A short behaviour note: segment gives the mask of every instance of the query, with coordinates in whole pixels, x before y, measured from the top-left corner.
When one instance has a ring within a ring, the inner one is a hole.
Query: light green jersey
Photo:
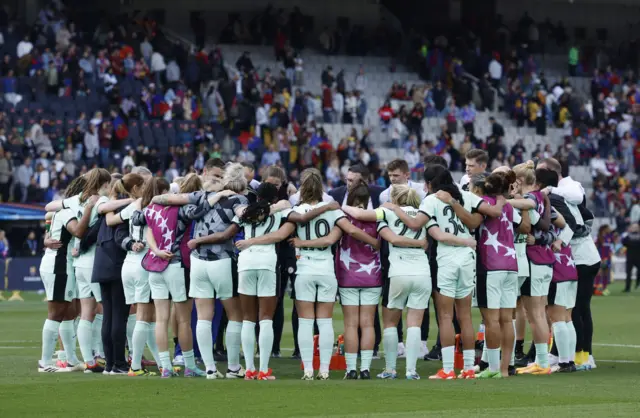
[[[93,268],[95,252],[96,248],[96,244],[94,244],[85,252],[80,254],[79,256],[74,259],[74,267]],[[109,198],[105,196],[101,196],[96,203],[92,209],[88,226],[89,227],[93,226],[97,222],[98,218],[98,210],[100,205],[109,201]],[[87,200],[80,204],[78,211],[78,220],[83,216]]]
[[[275,271],[277,261],[276,244],[269,244],[267,245],[254,245],[240,252],[238,259],[238,271],[255,270],[264,270]],[[245,239],[250,239],[260,237],[268,234],[274,232],[279,229],[282,223],[288,216],[290,209],[270,214],[262,223],[257,223],[253,224],[241,222],[236,215],[233,220],[243,231]]]
[[[301,248],[299,252],[299,258],[297,262],[297,275],[317,275],[334,276],[335,274],[333,254],[330,247],[323,248]],[[329,234],[339,219],[346,217],[340,209],[326,212],[307,223],[303,224],[298,224],[296,229],[298,237],[303,240],[313,240],[325,237]],[[302,204],[293,208],[291,211],[303,214],[328,203],[321,202],[314,205]]]
[[[472,234],[469,230],[456,215],[454,209],[440,200],[433,194],[426,197],[421,204],[419,211],[424,213],[429,216],[430,220],[426,229],[437,226],[443,231],[454,235],[461,238],[473,238]],[[437,248],[437,261],[449,258],[453,259],[467,253],[476,253],[472,248],[465,247],[452,246],[439,241]],[[469,192],[461,191],[463,200],[463,207],[470,212],[475,214],[483,201],[481,197]]]
[[[70,242],[72,237],[70,232],[66,228],[67,224],[72,220],[77,218],[71,209],[62,209],[54,214],[52,219],[49,233],[50,239],[59,241],[68,245]],[[46,248],[41,262],[40,269],[41,272],[50,273],[61,273],[66,271],[67,259],[66,249],[64,253],[59,253],[59,249]]]
[[[390,266],[389,273],[389,277],[404,276],[423,276],[430,277],[430,270],[428,257],[423,248],[395,247],[389,243],[389,260]],[[425,240],[427,232],[426,227],[422,227],[418,231],[414,231],[408,228],[393,211],[385,208],[377,208],[376,212],[378,223],[378,232],[387,227],[397,235],[418,240]],[[418,209],[408,206],[400,208],[411,217],[417,216]]]

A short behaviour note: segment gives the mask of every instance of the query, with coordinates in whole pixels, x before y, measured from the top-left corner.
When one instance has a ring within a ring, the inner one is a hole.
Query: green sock
[[[133,350],[133,333],[135,328],[136,320],[136,315],[131,313],[128,317],[126,326],[126,330],[127,342],[129,349],[129,354],[131,357]]]
[[[347,372],[354,370],[356,370],[357,366],[357,353],[345,353],[346,367]]]
[[[196,368],[194,353],[193,349],[187,351],[183,351],[183,356],[185,364],[185,369],[195,370]]]
[[[78,325],[77,332],[77,337],[80,349],[84,362],[90,365],[94,365],[94,360],[92,346],[92,323],[87,320],[80,320]]]
[[[59,331],[60,337],[64,346],[64,351],[66,359],[71,364],[75,365],[79,363],[79,361],[76,356],[75,349],[75,343],[74,338],[75,332],[73,322],[73,320],[67,320],[69,321],[64,321],[60,324]]]
[[[332,318],[320,318],[316,320],[319,332],[319,341],[320,367],[320,372],[328,372],[329,370],[331,359],[333,352],[333,346],[335,339],[334,331],[332,323]]]
[[[363,371],[369,371],[370,369],[371,364],[373,356],[373,350],[362,350],[361,353],[361,365],[360,370]]]
[[[314,319],[299,318],[298,337],[298,342],[300,350],[300,354],[304,367],[305,372],[313,372],[313,352],[314,346],[313,329]]]
[[[167,370],[172,371],[172,365],[170,355],[168,351],[164,351],[159,353],[160,363],[162,364],[160,364],[162,368]]]
[[[59,322],[46,319],[43,326],[42,333],[42,350],[41,361],[44,365],[48,365],[52,364],[52,357],[54,352],[59,330],[61,323]]]
[[[161,364],[159,357],[158,348],[157,346],[155,333],[156,329],[156,322],[151,322],[153,323],[148,323],[147,330],[148,333],[147,338],[147,345],[157,365]]]
[[[392,327],[384,329],[383,336],[383,344],[385,355],[386,370],[389,371],[396,370],[397,359],[398,341],[398,333],[396,327]]]
[[[419,357],[421,340],[420,341],[421,333],[421,329],[418,327],[410,327],[407,329],[406,346],[406,374],[416,373],[416,366],[418,355]]]
[[[255,342],[255,331],[256,323],[251,321],[246,321],[246,320],[242,322],[241,338],[242,348],[244,355],[245,360],[246,370],[251,371],[255,370],[254,360]]]
[[[103,320],[103,314],[96,314],[94,320],[92,324],[92,347],[95,354],[101,357],[104,357],[104,352],[101,333]]]
[[[546,368],[549,367],[548,358],[548,345],[545,341],[545,343],[537,343],[535,344],[536,356],[536,364],[542,368]]]
[[[260,323],[259,337],[260,365],[260,371],[267,373],[269,369],[269,361],[272,349],[273,349],[274,334],[273,329],[273,320],[261,320]]]

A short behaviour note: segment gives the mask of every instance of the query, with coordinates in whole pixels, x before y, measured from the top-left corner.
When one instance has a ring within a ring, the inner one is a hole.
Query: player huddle
[[[273,319],[283,270],[281,253],[295,250],[293,290],[298,318],[297,338],[303,365],[303,380],[328,379],[334,341],[333,310],[338,295],[344,314],[346,379],[369,379],[374,349],[374,320],[382,296],[385,368],[377,378],[395,379],[399,344],[398,324],[406,307],[406,379],[417,380],[416,364],[421,352],[421,326],[432,297],[437,311],[443,367],[429,379],[503,378],[513,374],[550,374],[594,366],[591,351],[589,299],[580,301],[579,324],[574,325],[572,311],[580,294],[578,282],[587,284],[600,261],[585,221],[589,218],[580,184],[562,176],[559,164],[551,159],[539,162],[537,168],[530,162],[485,173],[486,153],[473,150],[468,157],[464,187],[455,183],[443,159],[434,156],[426,161],[423,185],[408,182],[407,162],[396,160],[388,166],[393,185],[381,195],[352,170],[342,193],[326,195],[319,170],[305,169],[297,194],[283,181],[286,177],[279,167],[269,167],[264,183],[250,182],[253,172],[238,164],[210,160],[202,176],[191,174],[171,184],[142,170],[115,179],[104,169],[94,169],[70,184],[64,200],[47,204],[51,225],[40,270],[47,296],[49,313],[44,328],[39,372],[79,371],[147,377],[143,352],[147,345],[163,377],[176,376],[169,352],[168,328],[173,321],[184,357],[185,377],[275,379],[268,362],[274,341]],[[225,332],[229,368],[224,374],[217,370],[213,354],[212,323],[216,298],[221,301],[229,321]],[[516,316],[529,319],[535,346],[535,361],[515,370]],[[486,337],[479,369],[475,364],[475,334],[472,319],[472,305],[481,308]],[[456,333],[460,334],[464,364],[458,375],[454,369]],[[124,343],[115,334],[126,323],[131,365],[123,363]],[[314,376],[314,323],[318,336],[319,372]],[[64,360],[52,361],[58,335],[64,348]],[[205,369],[196,366],[192,325]],[[559,356],[548,355],[549,323]],[[77,338],[83,361],[76,357],[75,321],[78,316]],[[259,366],[254,364],[256,339],[260,356]],[[113,259],[117,271],[105,273]],[[194,300],[198,319],[191,323]],[[242,347],[246,369],[240,365]]]

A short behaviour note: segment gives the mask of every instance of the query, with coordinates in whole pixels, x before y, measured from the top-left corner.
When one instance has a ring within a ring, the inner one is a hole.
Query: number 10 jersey
[[[334,263],[333,255],[330,247],[324,247],[322,248],[301,248],[297,262],[297,269],[296,273],[299,275],[310,275],[335,276]],[[339,220],[346,215],[340,210],[333,210],[325,212],[307,223],[302,223],[298,224],[296,230],[298,238],[302,240],[314,240],[328,236],[331,231]],[[328,203],[320,202],[315,205],[303,204],[294,207],[292,211],[303,214]]]

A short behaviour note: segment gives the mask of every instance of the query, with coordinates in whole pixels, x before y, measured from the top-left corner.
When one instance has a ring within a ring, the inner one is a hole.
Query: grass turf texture
[[[621,294],[621,285],[614,285],[610,297],[594,298],[592,306],[595,320],[594,348],[598,369],[588,372],[547,376],[523,376],[500,380],[480,381],[428,381],[427,377],[440,367],[439,363],[418,361],[418,373],[423,377],[421,381],[404,381],[404,360],[398,360],[399,380],[342,381],[343,372],[332,372],[330,381],[302,382],[299,362],[288,359],[292,351],[282,351],[283,359],[271,359],[271,365],[278,380],[269,382],[234,380],[226,380],[138,378],[119,376],[86,375],[82,373],[40,374],[36,372],[36,362],[40,355],[41,328],[46,314],[46,306],[40,295],[26,294],[26,302],[0,302],[0,417],[7,418],[36,416],[59,417],[79,416],[92,417],[148,417],[167,416],[192,417],[213,414],[227,416],[393,416],[397,417],[430,416],[562,416],[637,416],[640,409],[637,389],[640,385],[640,334],[636,333],[640,294]],[[334,326],[337,336],[343,328],[341,308],[335,305]],[[293,347],[290,322],[287,318],[282,347]],[[372,376],[383,368],[384,360],[373,360]],[[429,342],[430,347],[437,334],[433,325]],[[291,302],[287,301],[287,313],[291,312]],[[477,327],[480,319],[476,316],[473,323]],[[225,370],[225,364],[219,364],[219,370]]]

